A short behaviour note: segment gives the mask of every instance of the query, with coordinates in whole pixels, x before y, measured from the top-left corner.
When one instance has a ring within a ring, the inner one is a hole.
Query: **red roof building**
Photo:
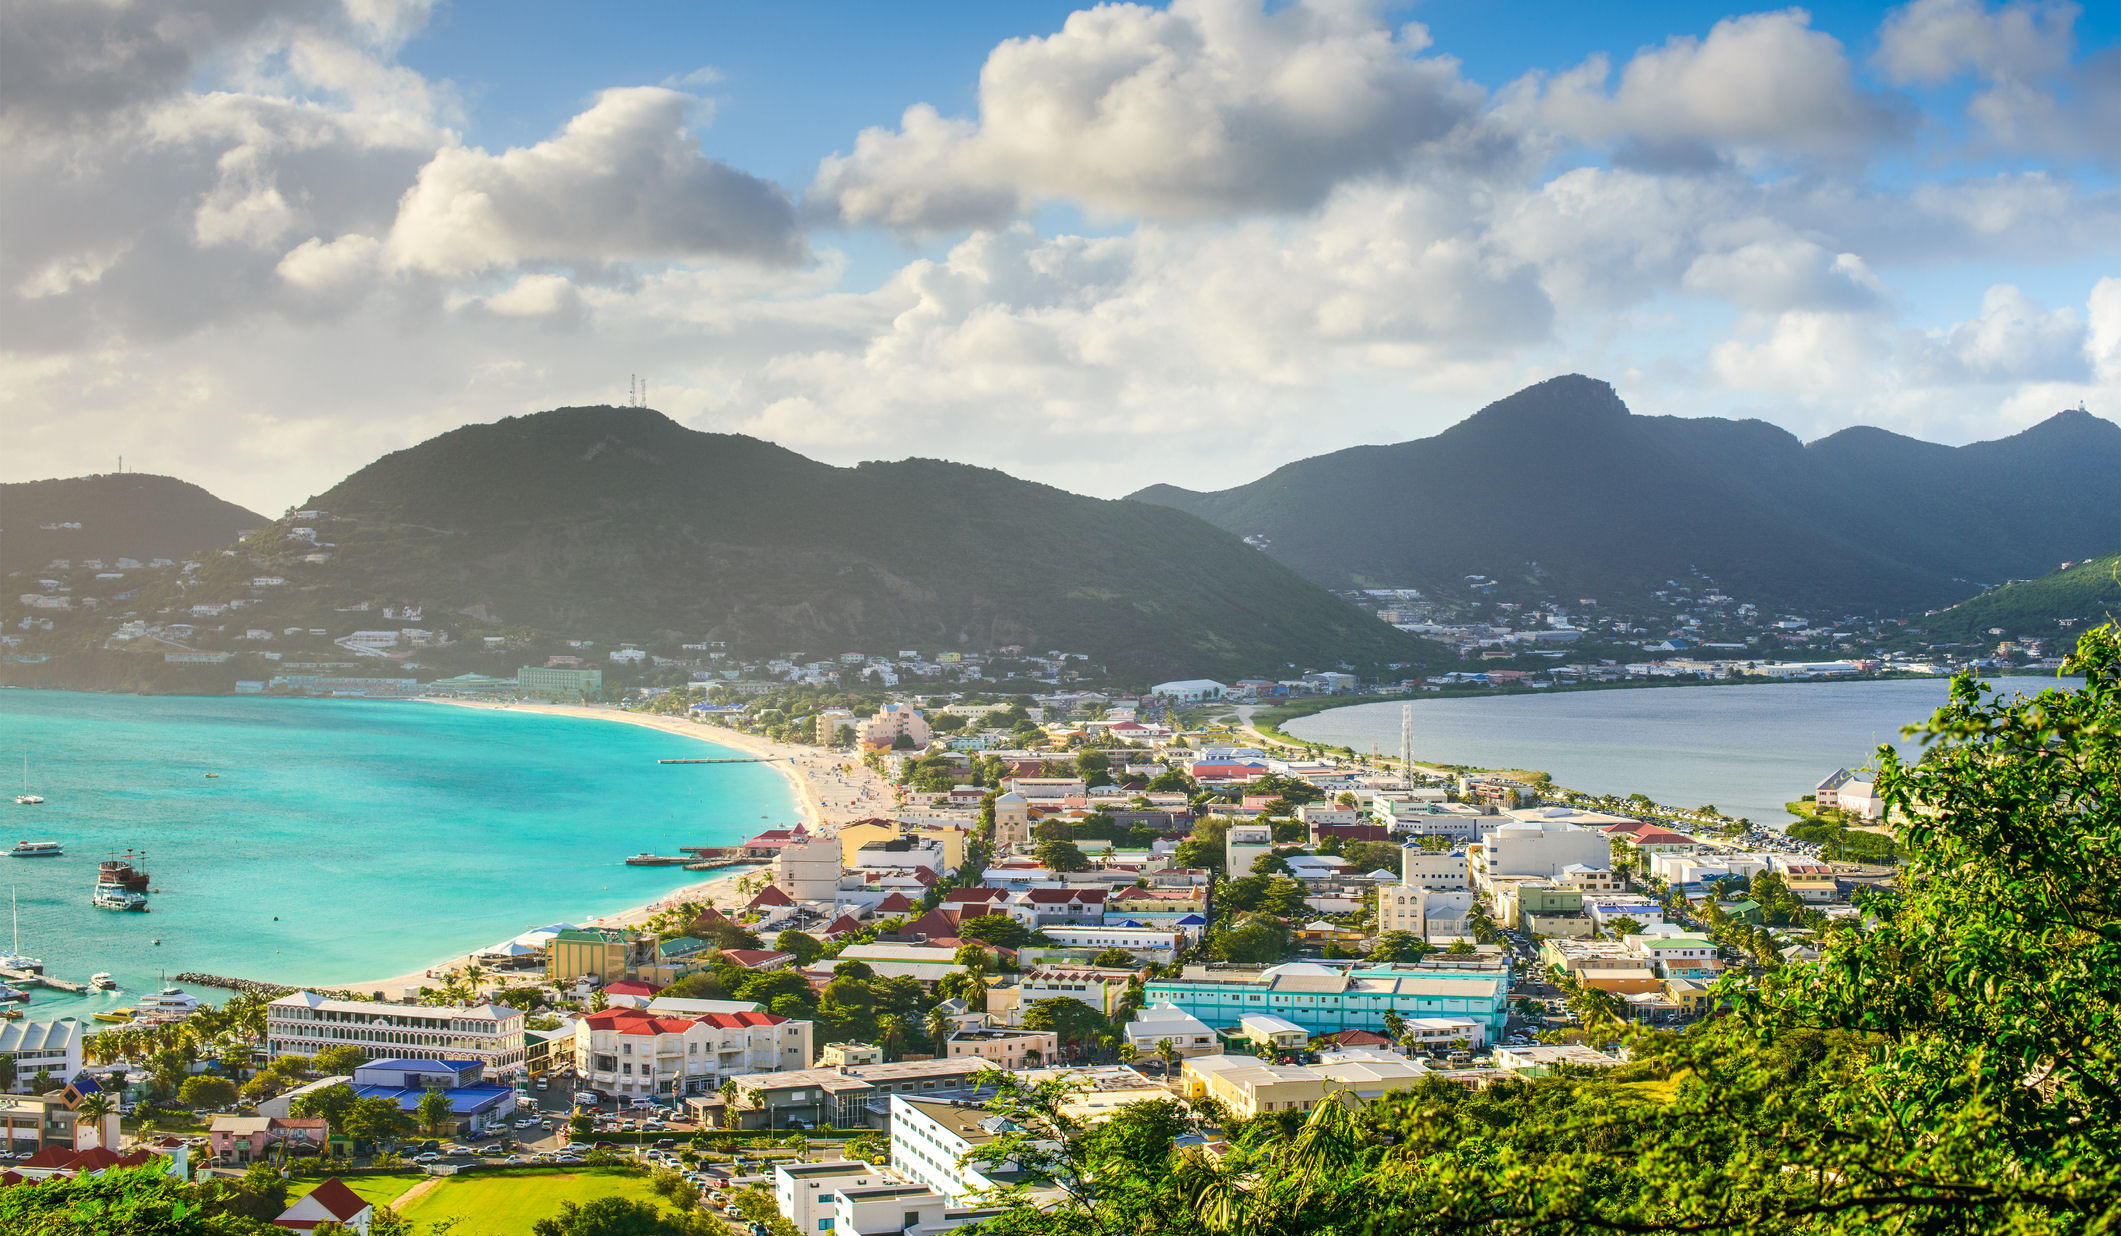
[[[294,1203],[278,1218],[272,1221],[274,1226],[300,1231],[310,1231],[326,1223],[333,1223],[362,1232],[366,1231],[373,1213],[372,1204],[360,1197],[334,1176]]]
[[[915,904],[900,891],[893,891],[874,907],[874,913],[879,915],[900,914],[911,912]]]
[[[770,907],[785,907],[794,905],[793,900],[776,886],[767,885],[747,903],[747,908],[756,909]]]
[[[622,979],[607,984],[601,989],[607,996],[634,996],[646,998],[653,996],[661,989],[640,979]]]
[[[750,971],[768,971],[783,968],[794,960],[794,956],[788,953],[766,950],[737,949],[722,951],[721,956],[740,968]]]

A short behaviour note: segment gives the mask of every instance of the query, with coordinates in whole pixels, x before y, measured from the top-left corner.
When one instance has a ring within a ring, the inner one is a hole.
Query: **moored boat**
[[[134,1010],[129,1008],[120,1008],[96,1012],[92,1014],[94,1020],[107,1023],[120,1024],[132,1021],[134,1014]]]
[[[29,760],[25,754],[23,768],[23,785],[22,792],[15,797],[15,802],[19,805],[42,805],[46,799],[30,791],[29,783]]]
[[[204,1002],[176,987],[166,987],[158,992],[141,998],[133,1012],[137,1020],[154,1022],[182,1020],[202,1006]]]
[[[98,885],[90,901],[98,908],[143,913],[149,909],[147,895],[110,885]]]

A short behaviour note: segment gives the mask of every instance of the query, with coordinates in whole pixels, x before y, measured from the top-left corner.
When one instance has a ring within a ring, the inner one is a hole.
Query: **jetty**
[[[637,854],[624,859],[625,864],[631,866],[685,866],[693,861],[689,856],[676,855]]]
[[[728,764],[793,761],[793,756],[754,756],[750,757],[705,758],[683,758],[659,759],[657,763],[668,765]]]
[[[75,994],[85,994],[91,990],[87,984],[60,979],[32,972],[8,968],[0,968],[0,978],[10,983],[25,986],[40,986]]]

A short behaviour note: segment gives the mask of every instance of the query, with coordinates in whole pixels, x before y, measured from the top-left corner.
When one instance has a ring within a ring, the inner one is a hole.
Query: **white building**
[[[1226,835],[1226,873],[1234,879],[1250,874],[1257,859],[1271,852],[1273,848],[1271,825],[1246,823],[1232,825]]]
[[[1182,1058],[1222,1054],[1224,1049],[1219,1038],[1211,1027],[1168,1002],[1160,1002],[1139,1010],[1123,1030],[1127,1042],[1134,1046],[1140,1058],[1144,1060],[1159,1054],[1159,1045],[1167,1040]]]
[[[1468,860],[1465,852],[1435,853],[1416,845],[1402,847],[1402,884],[1409,887],[1446,891],[1460,891],[1470,889]]]
[[[577,1021],[574,1046],[575,1067],[583,1088],[622,1098],[649,1097],[667,1100],[716,1091],[725,1078],[807,1069],[812,1057],[812,1024],[765,1012],[705,1014],[694,1017],[666,1016],[635,1009],[605,1009]]]
[[[1177,703],[1194,703],[1223,699],[1229,688],[1215,680],[1198,679],[1194,680],[1179,680],[1157,684],[1150,689],[1149,695]]]
[[[835,1198],[840,1188],[861,1188],[901,1183],[889,1170],[863,1162],[843,1159],[812,1163],[779,1161],[774,1168],[776,1206],[782,1216],[803,1233],[832,1232],[835,1215]]]
[[[1163,964],[1173,960],[1188,938],[1181,929],[1143,928],[1058,924],[1041,929],[1045,935],[1062,947],[1092,949],[1120,948],[1132,954],[1137,960]],[[852,954],[851,948],[841,956]]]
[[[42,1073],[64,1084],[83,1069],[83,1036],[80,1022],[71,1017],[47,1022],[22,1020],[0,1023],[0,1057],[12,1058],[15,1066],[15,1079],[12,1092],[27,1092]]]
[[[311,1056],[326,1048],[349,1045],[363,1048],[372,1058],[476,1060],[492,1075],[519,1067],[524,1063],[524,1014],[506,1006],[490,1004],[466,1007],[428,1006],[330,999],[310,992],[299,992],[271,1001],[267,1007],[267,1051],[274,1058],[289,1054]]]
[[[834,899],[842,872],[840,844],[835,838],[824,837],[789,841],[775,855],[773,884],[796,902],[828,901]]]
[[[1489,834],[1481,852],[1474,860],[1476,877],[1523,876],[1557,879],[1573,864],[1602,869],[1611,868],[1611,842],[1606,834],[1561,821],[1520,820],[1502,825]]]
[[[930,727],[918,709],[906,703],[886,703],[871,717],[858,726],[858,741],[871,746],[898,747],[902,738],[914,748],[926,748],[933,737]]]
[[[1003,1183],[987,1172],[1000,1170],[961,1162],[962,1156],[1014,1128],[1006,1119],[980,1106],[909,1098],[895,1093],[889,1099],[890,1160],[893,1170],[910,1183],[932,1191],[960,1205],[974,1195],[997,1190]]]

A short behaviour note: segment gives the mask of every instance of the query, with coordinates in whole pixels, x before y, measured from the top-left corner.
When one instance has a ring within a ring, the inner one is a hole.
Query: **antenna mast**
[[[1402,773],[1409,787],[1413,786],[1412,763],[1414,717],[1414,708],[1412,703],[1406,703],[1402,705],[1401,746]]]

